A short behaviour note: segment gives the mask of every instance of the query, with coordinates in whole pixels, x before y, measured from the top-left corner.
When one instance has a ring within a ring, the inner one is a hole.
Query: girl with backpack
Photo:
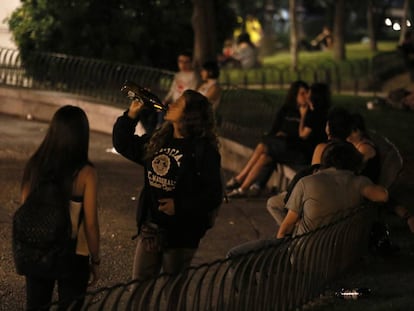
[[[26,164],[22,181],[21,196],[22,203],[28,205],[31,196],[43,186],[45,181],[50,181],[63,199],[63,208],[56,206],[56,215],[64,215],[59,219],[51,217],[50,225],[44,227],[63,227],[61,233],[54,238],[62,244],[60,249],[66,251],[65,255],[57,262],[53,263],[56,267],[61,264],[62,268],[51,270],[44,270],[41,274],[39,269],[27,270],[23,272],[26,278],[27,310],[39,310],[51,303],[53,291],[56,282],[58,287],[59,306],[65,309],[70,306],[75,310],[80,309],[83,303],[82,299],[73,304],[73,300],[85,294],[91,276],[91,284],[98,279],[98,266],[100,262],[99,251],[100,238],[97,207],[97,176],[95,168],[88,158],[89,140],[89,124],[86,114],[81,108],[67,105],[57,110],[52,119],[45,138]],[[14,238],[18,237],[18,229],[19,217],[16,212],[14,223]],[[56,192],[51,190],[47,202],[55,199],[52,194]],[[44,206],[40,206],[38,210],[46,211]],[[15,252],[19,249],[16,245]],[[71,249],[68,245],[74,245]],[[61,224],[56,223],[61,220]]]

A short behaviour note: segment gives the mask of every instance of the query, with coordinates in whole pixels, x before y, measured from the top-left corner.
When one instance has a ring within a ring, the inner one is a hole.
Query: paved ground
[[[111,136],[92,132],[90,158],[96,165],[99,175],[99,209],[102,238],[102,264],[101,279],[97,287],[108,286],[129,280],[135,242],[130,238],[135,232],[134,215],[137,195],[142,184],[142,171],[140,167],[111,152]],[[19,185],[24,164],[29,156],[39,144],[44,135],[47,124],[8,116],[0,114],[0,299],[0,310],[24,310],[24,279],[15,273],[11,253],[11,218],[19,203]],[[413,235],[409,233],[406,227],[400,220],[391,216],[392,232],[401,247],[400,253],[389,258],[370,257],[361,262],[355,271],[339,281],[338,286],[367,286],[374,290],[375,296],[372,300],[355,302],[364,306],[363,310],[376,310],[376,300],[389,307],[380,310],[413,310],[413,300],[409,298],[414,293],[412,281],[414,277],[413,261],[414,257]],[[277,228],[265,209],[265,197],[254,200],[236,200],[223,205],[215,227],[208,232],[202,242],[193,264],[196,264],[224,257],[229,248],[246,241],[271,236]],[[405,182],[399,187],[403,201],[413,203],[414,186],[412,180],[413,162],[411,157],[402,177]],[[330,304],[316,306],[318,310],[333,310],[332,303],[337,307],[342,304],[343,308],[334,310],[347,310],[354,309],[346,302],[331,300]]]
[[[91,133],[90,159],[96,164],[99,176],[99,209],[102,238],[102,277],[97,287],[107,286],[120,282],[124,282],[129,280],[135,242],[130,239],[135,233],[134,215],[137,195],[143,180],[142,176],[143,172],[140,167],[118,155],[108,152],[112,147],[110,135]],[[24,305],[24,278],[15,274],[11,253],[11,218],[14,212],[19,205],[19,185],[25,161],[38,145],[45,134],[46,124],[34,121],[29,121],[0,114],[0,272],[0,310],[22,310]],[[246,241],[270,236],[276,230],[274,222],[269,216],[265,208],[265,198],[252,201],[240,200],[223,205],[215,227],[209,231],[203,240],[194,260],[194,264],[205,262],[224,257],[228,249],[235,245]]]

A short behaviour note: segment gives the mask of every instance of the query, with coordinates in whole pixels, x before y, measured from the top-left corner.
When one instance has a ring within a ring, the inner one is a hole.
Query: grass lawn
[[[382,41],[378,43],[378,52],[372,52],[369,47],[368,43],[351,43],[346,45],[346,56],[348,61],[365,59],[373,57],[376,53],[383,52],[391,51],[395,50],[397,43],[393,41]],[[333,55],[332,51],[299,51],[299,64],[302,65],[313,63],[321,63],[329,61],[333,61]],[[271,56],[263,57],[262,62],[263,66],[276,65],[290,65],[291,61],[291,56],[289,51],[282,51],[278,52]]]
[[[298,71],[291,69],[291,56],[288,50],[278,51],[273,55],[265,57],[261,60],[263,65],[257,68],[247,70],[239,69],[223,69],[218,82],[225,84],[242,85],[266,85],[269,87],[288,83],[299,78],[308,81],[313,81],[317,80],[322,81],[330,80],[334,84],[339,83],[341,90],[353,88],[356,80],[359,81],[358,88],[362,89],[368,87],[372,72],[371,65],[371,60],[376,54],[396,50],[396,42],[392,41],[378,42],[378,52],[372,52],[367,43],[350,43],[346,45],[346,60],[338,62],[334,61],[332,51],[299,51]],[[395,67],[394,61],[387,60],[382,61],[381,71],[387,72]],[[391,60],[396,60],[392,56]]]
[[[393,141],[404,155],[410,157],[414,156],[414,113],[405,111],[392,109],[385,106],[372,110],[366,110],[366,102],[373,99],[373,97],[366,97],[346,95],[333,95],[333,104],[343,106],[354,112],[360,112],[365,118],[368,127],[373,129],[384,135]],[[376,54],[370,50],[367,43],[351,43],[346,45],[347,60],[351,61],[365,59],[373,57]],[[333,60],[332,51],[319,51],[309,52],[303,51],[299,53],[300,64],[303,66],[314,63],[320,63]],[[264,66],[269,65],[289,65],[291,60],[291,55],[287,52],[279,52],[274,55],[264,58],[263,61]],[[397,43],[394,41],[382,41],[378,43],[378,52],[385,52],[395,50]]]

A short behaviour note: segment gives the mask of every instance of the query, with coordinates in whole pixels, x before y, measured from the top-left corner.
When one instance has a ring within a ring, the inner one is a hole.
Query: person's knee
[[[267,201],[266,205],[268,210],[281,209],[282,211],[285,207],[284,199],[286,196],[286,191],[285,191],[270,197]]]
[[[265,153],[267,152],[267,148],[265,144],[264,143],[260,143],[256,146],[256,150],[260,152],[261,153]]]
[[[267,200],[266,205],[266,206],[268,210],[272,209],[275,205],[276,196],[272,196]]]
[[[259,157],[258,162],[264,166],[265,165],[269,164],[272,160],[272,158],[265,153],[262,153]]]

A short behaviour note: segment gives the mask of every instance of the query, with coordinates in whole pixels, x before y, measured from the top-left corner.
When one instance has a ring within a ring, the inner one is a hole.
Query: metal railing
[[[255,90],[239,89],[235,90],[229,89],[223,91],[220,105],[217,112],[222,121],[219,128],[219,134],[222,136],[240,143],[246,146],[253,148],[257,143],[265,132],[269,131],[275,117],[277,111],[281,106],[284,101],[284,95],[271,93]]]
[[[174,73],[169,71],[142,66],[134,66],[126,64],[108,62],[99,60],[80,57],[75,57],[61,54],[41,53],[31,53],[22,59],[18,50],[0,48],[0,85],[5,85],[15,87],[64,92],[91,98],[96,101],[112,104],[125,103],[126,97],[119,92],[120,88],[126,80],[131,80],[147,88],[162,97],[169,89]]]
[[[177,310],[290,310],[301,306],[324,291],[325,286],[356,260],[366,248],[370,229],[369,222],[373,208],[363,208],[338,222],[293,239],[281,241],[275,245],[236,258],[219,260],[191,268],[175,276],[163,275],[145,282],[132,281],[125,284],[119,284],[87,294],[84,309],[99,310],[166,310],[170,308]],[[16,87],[57,91],[91,97],[101,102],[119,104],[126,100],[118,89],[125,80],[132,80],[145,86],[160,95],[168,90],[174,73],[140,66],[132,66],[63,55],[36,53],[30,56],[30,67],[23,66],[19,51],[0,48],[0,84]],[[258,142],[257,136],[262,134],[271,123],[282,98],[262,91],[245,90],[239,89],[235,92],[230,88],[224,92],[220,112],[224,119],[220,131],[226,132],[226,137],[233,135],[248,145]],[[308,68],[301,73],[309,72],[317,81],[328,82],[341,90],[343,84],[339,68],[326,66],[318,69]],[[271,71],[263,77],[263,81],[277,81],[280,87],[301,76],[290,77],[281,69]],[[348,69],[356,78],[363,66],[355,66],[349,63]],[[232,101],[232,105],[225,104]]]
[[[20,53],[16,50],[0,48],[0,85],[37,90],[55,91],[87,97],[91,101],[95,101],[125,108],[128,99],[120,92],[120,88],[126,80],[131,80],[148,88],[162,98],[169,89],[174,73],[167,71],[140,66],[133,66],[58,54],[32,53],[25,58],[28,65],[23,65]],[[239,141],[243,137],[243,143],[252,146],[268,128],[272,122],[276,111],[283,99],[281,96],[260,91],[250,90],[228,86],[223,91],[219,112],[223,120],[219,133]]]
[[[329,284],[346,269],[356,262],[368,247],[370,226],[375,210],[371,205],[354,210],[349,215],[335,222],[303,235],[294,238],[274,241],[273,245],[260,248],[234,257],[192,267],[177,275],[164,274],[144,282],[133,281],[87,293],[82,310],[195,310],[294,310],[301,307],[324,292]]]
[[[126,80],[132,80],[150,89],[161,97],[167,92],[173,77],[174,72],[142,66],[135,66],[61,54],[45,53],[27,53],[23,59],[19,51],[6,48],[0,48],[0,85],[6,85],[29,88],[68,92],[74,94],[93,97],[107,103],[117,104],[120,100],[119,87]],[[270,66],[246,70],[238,69],[222,69],[219,82],[226,88],[233,87],[255,89],[286,89],[292,81],[302,79],[310,82],[324,82],[330,85],[334,92],[352,91],[356,95],[362,91],[377,92],[383,80],[393,74],[407,70],[404,60],[400,53],[396,51],[378,54],[371,59],[338,62],[328,61],[301,66],[296,70],[292,70],[288,65]]]

